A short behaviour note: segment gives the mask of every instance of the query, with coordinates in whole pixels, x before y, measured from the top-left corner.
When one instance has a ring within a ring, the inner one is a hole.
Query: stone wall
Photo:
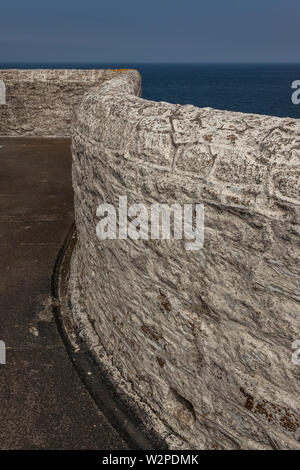
[[[253,115],[147,101],[136,96],[140,91],[140,77],[131,70],[87,94],[77,109],[73,127],[73,178],[78,242],[72,263],[70,290],[74,316],[91,345],[123,381],[129,393],[146,406],[181,440],[183,447],[205,449],[300,449],[299,394],[300,367],[292,362],[292,342],[300,338],[300,269],[299,182],[300,160],[300,121],[292,119]],[[205,208],[205,247],[199,251],[186,251],[182,240],[99,240],[96,236],[97,206],[104,201],[118,206],[118,196],[128,195],[128,203],[203,203]],[[170,447],[179,446],[178,441],[168,438]]]
[[[0,83],[4,82],[6,90],[6,104],[0,104],[0,135],[5,136],[69,136],[73,110],[84,94],[92,87],[98,86],[106,80],[112,78],[118,71],[112,70],[10,70],[0,70]]]

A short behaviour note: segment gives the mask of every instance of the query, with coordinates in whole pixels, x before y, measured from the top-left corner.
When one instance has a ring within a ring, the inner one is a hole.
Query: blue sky
[[[43,0],[1,0],[0,11],[0,62],[109,62],[118,63],[153,62],[299,62],[300,44],[300,0],[105,0],[54,0],[47,2]]]

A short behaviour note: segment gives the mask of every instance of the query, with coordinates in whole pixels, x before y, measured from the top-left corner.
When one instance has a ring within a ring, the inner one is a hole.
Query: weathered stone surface
[[[140,77],[132,70],[87,94],[77,109],[73,126],[73,175],[78,243],[73,259],[70,289],[75,318],[89,336],[91,344],[118,372],[132,395],[136,396],[182,438],[184,447],[242,449],[299,448],[299,388],[300,368],[291,361],[293,340],[299,339],[300,273],[299,178],[300,156],[300,122],[296,120],[229,112],[145,101],[135,95],[140,93]],[[96,208],[103,201],[117,205],[119,195],[128,195],[128,203],[202,203],[205,207],[205,242],[202,251],[185,251],[183,241],[134,240],[99,241],[96,236]],[[179,445],[169,439],[172,447]]]
[[[0,94],[1,92],[1,80],[4,84],[6,91],[6,104],[2,104],[0,97],[0,135],[7,136],[70,136],[70,128],[74,108],[88,89],[100,85],[120,72],[115,70],[18,70],[11,69],[7,70],[0,70]]]
[[[1,79],[0,82],[0,105],[5,105],[6,103],[6,88],[4,83]]]

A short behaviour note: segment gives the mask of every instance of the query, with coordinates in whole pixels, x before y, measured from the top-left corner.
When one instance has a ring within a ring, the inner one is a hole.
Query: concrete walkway
[[[69,140],[63,139],[12,139],[0,138],[0,320],[0,340],[5,341],[7,350],[7,364],[0,367],[0,449],[128,449],[127,445],[99,410],[81,381],[71,362],[56,326],[52,311],[51,286],[51,277],[57,254],[73,221],[73,197],[71,183],[71,160]]]

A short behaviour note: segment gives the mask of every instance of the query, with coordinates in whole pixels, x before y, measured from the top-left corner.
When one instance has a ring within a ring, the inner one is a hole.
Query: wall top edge
[[[12,82],[15,81],[39,81],[56,80],[58,79],[68,81],[76,80],[80,79],[84,81],[89,81],[101,79],[104,80],[115,77],[119,74],[123,74],[134,70],[130,69],[16,69],[10,68],[12,69],[0,69],[0,80]],[[133,72],[137,73],[139,72],[135,71]]]

